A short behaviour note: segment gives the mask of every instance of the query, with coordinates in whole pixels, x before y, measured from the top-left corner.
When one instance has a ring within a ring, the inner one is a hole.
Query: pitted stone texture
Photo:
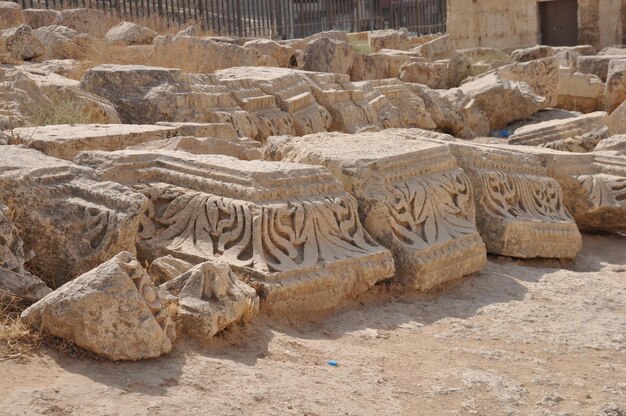
[[[22,144],[42,152],[47,155],[62,159],[71,160],[80,152],[86,150],[118,150],[137,144],[165,139],[176,135],[178,130],[174,127],[150,125],[110,124],[87,124],[85,125],[53,125],[13,129],[13,133],[16,139],[14,144]]]
[[[280,67],[290,67],[292,64],[296,54],[296,50],[289,46],[280,44],[272,40],[266,39],[254,39],[247,42],[243,45],[246,48],[253,48],[257,50],[262,54],[272,57]]]
[[[461,101],[466,104],[459,103],[461,107],[474,108],[483,112],[489,121],[489,129],[494,130],[503,128],[511,122],[525,118],[535,113],[549,104],[548,100],[533,93],[532,89],[525,82],[511,81],[502,78],[496,72],[492,72],[465,83],[458,88],[462,97]]]
[[[24,9],[23,12],[25,23],[35,29],[47,26],[56,25],[58,24],[60,17],[60,12],[56,10],[38,9]]]
[[[609,132],[611,135],[620,134],[626,134],[626,101],[625,101],[612,112],[608,118],[608,122]]]
[[[169,254],[196,264],[207,260],[222,259],[252,280],[269,307],[275,310],[320,310],[334,307],[341,298],[362,292],[375,283],[392,276],[394,269],[391,253],[376,243],[363,228],[359,220],[356,201],[344,192],[335,178],[325,168],[279,162],[241,161],[225,156],[203,155],[166,151],[126,151],[112,152],[84,152],[77,157],[78,163],[94,167],[101,177],[127,184],[148,197],[151,203],[137,245],[143,259],[149,260]]]
[[[304,52],[302,69],[309,71],[334,73],[341,74],[349,74],[353,64],[354,54],[352,48],[349,43],[334,40],[327,38],[321,38],[307,44]]]
[[[398,128],[402,127],[402,115],[399,109],[391,103],[387,96],[377,90],[371,82],[365,81],[361,81],[352,84],[355,88],[362,92],[363,96],[371,110],[378,116],[378,121],[377,125],[384,129],[391,128]]]
[[[331,126],[332,118],[329,112],[317,102],[312,92],[309,80],[305,74],[300,71],[281,68],[270,68],[240,67],[217,71],[215,75],[221,82],[226,83],[234,82],[249,83],[267,94],[275,97],[279,107],[292,116],[296,136],[325,131]]]
[[[338,131],[348,133],[359,133],[367,131],[378,131],[381,127],[378,115],[370,105],[364,93],[355,85],[350,83],[348,75],[306,72],[313,94],[317,101],[327,109],[331,115],[333,121],[329,129],[333,131]]]
[[[455,160],[444,145],[395,137],[384,132],[355,135],[329,133],[298,137],[277,137],[271,139],[266,151],[266,158],[326,166],[342,183],[345,189],[355,197],[359,204],[359,214],[367,231],[394,254],[398,279],[407,286],[422,290],[429,290],[441,284],[479,270],[486,264],[486,254],[484,245],[476,229],[474,215],[475,209],[470,181],[457,166]],[[424,131],[425,137],[439,137],[443,135]]]
[[[552,56],[547,58],[539,59],[528,62],[508,64],[497,69],[497,73],[502,79],[506,79],[512,81],[521,81],[527,83],[536,95],[546,98],[551,106],[555,105],[557,101],[557,93],[560,76],[559,63],[557,59]]]
[[[610,113],[626,100],[626,60],[615,60],[610,62],[608,69],[607,79],[604,94],[605,101],[604,106],[605,110]]]
[[[113,27],[105,34],[105,40],[112,43],[128,45],[132,45],[151,44],[154,38],[158,36],[158,33],[143,26],[133,23],[124,21]]]
[[[193,264],[169,255],[154,259],[148,269],[148,274],[155,285],[159,286],[183,274],[195,266]]]
[[[604,83],[595,75],[576,73],[572,73],[567,69],[561,69],[557,91],[557,107],[562,109],[579,111],[585,113],[593,112],[599,109],[601,99],[604,89]]]
[[[32,28],[27,25],[23,24],[19,26],[5,30],[0,32],[0,52],[7,51],[13,59],[27,61],[36,60],[39,58],[43,57],[46,51],[44,46],[40,40],[36,38],[33,34]]]
[[[45,53],[42,57],[47,60],[54,59],[84,59],[88,51],[92,46],[92,39],[87,35],[78,33],[72,29],[62,26],[55,25],[53,26],[46,26],[33,30],[33,34],[45,47]]]
[[[30,262],[39,275],[52,284],[58,285],[89,270],[123,250],[134,252],[138,229],[147,201],[141,194],[132,192],[129,188],[113,183],[100,181],[92,170],[66,161],[47,156],[37,151],[19,146],[3,146],[0,155],[0,197],[16,214],[15,225],[20,232],[26,252],[34,251],[35,255]]]
[[[81,88],[110,100],[116,107],[123,122],[137,124],[151,124],[162,121],[179,122],[201,122],[205,123],[226,122],[232,124],[240,137],[256,138],[258,131],[255,118],[240,107],[224,85],[220,85],[214,75],[202,74],[185,74],[177,69],[131,65],[100,65],[87,71],[81,81]]]
[[[0,1],[0,30],[16,26],[23,22],[24,18],[22,9],[20,5],[15,2],[9,1]]]
[[[596,112],[575,117],[563,119],[550,120],[518,128],[509,138],[509,143],[534,146],[539,146],[551,148],[558,150],[581,152],[591,151],[600,140],[608,137],[607,116],[606,112]]]
[[[46,295],[52,291],[42,281],[25,270],[24,265],[25,261],[27,260],[23,250],[23,243],[11,221],[9,210],[6,206],[0,204],[0,301],[5,297],[14,298],[20,301],[33,303]]]
[[[511,57],[499,49],[481,47],[476,48],[457,50],[450,59],[449,66],[449,78],[448,83],[449,87],[455,87],[460,85],[467,77],[475,76],[504,65],[510,63]]]
[[[369,45],[372,52],[377,52],[383,49],[391,49],[404,50],[408,49],[409,41],[407,31],[401,31],[390,29],[386,30],[371,31],[368,36]]]
[[[438,36],[414,48],[413,50],[418,52],[420,56],[432,61],[450,58],[454,52],[455,47],[454,43],[449,34]]]
[[[422,84],[434,89],[444,89],[448,88],[448,78],[449,80],[448,67],[449,61],[438,61],[436,62],[414,62],[403,65],[400,71],[399,79],[405,82],[408,82]]]
[[[259,299],[255,290],[239,279],[227,263],[218,261],[211,261],[199,264],[188,271],[160,286],[159,292],[164,300],[177,303],[177,322],[180,332],[184,333],[201,341],[207,341],[216,334],[233,325],[247,322],[251,320],[259,313]]]
[[[366,54],[355,54],[350,75],[352,81],[374,80],[399,77],[402,67],[406,64],[414,62],[426,62],[426,59],[419,57],[417,53],[384,49],[377,53]]]
[[[72,342],[81,347],[111,360],[137,360],[157,357],[170,351],[175,337],[175,328],[170,318],[166,315],[157,291],[138,261],[129,252],[122,252],[94,269],[65,284],[24,311],[21,316],[24,321],[35,328]]]
[[[615,60],[623,61],[626,60],[626,56],[618,55],[606,55],[602,56],[595,55],[591,56],[579,56],[577,62],[576,67],[576,71],[585,74],[592,74],[597,76],[604,82],[606,82],[610,63]]]
[[[511,53],[511,57],[512,61],[517,62],[527,62],[541,59],[550,57],[554,55],[554,51],[552,47],[544,45],[537,45],[532,47],[520,49],[517,49]]]
[[[626,134],[618,134],[605,139],[600,141],[593,151],[595,153],[600,153],[605,155],[620,156],[626,156]]]
[[[462,140],[425,137],[423,132],[416,130],[391,130],[388,134],[400,134],[407,139],[420,140],[428,140],[447,145],[463,170],[471,179],[477,211],[476,218],[478,230],[490,253],[522,258],[544,257],[551,258],[574,258],[582,246],[582,239],[572,216],[565,207],[562,188],[556,180],[548,176],[548,171],[540,157],[530,147],[528,152],[510,150],[505,146],[471,144]]]

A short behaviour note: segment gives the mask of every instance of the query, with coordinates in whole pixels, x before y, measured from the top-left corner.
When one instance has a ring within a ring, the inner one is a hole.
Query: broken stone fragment
[[[552,47],[544,45],[537,45],[527,48],[517,49],[511,53],[511,57],[512,61],[517,62],[527,62],[553,56],[554,52]]]
[[[247,322],[251,320],[259,313],[259,299],[255,290],[240,280],[232,271],[228,263],[217,261],[209,261],[197,265],[188,271],[158,287],[161,298],[166,302],[177,302],[177,324],[180,331],[201,341],[205,341],[234,324]]]
[[[0,1],[0,30],[16,26],[24,21],[22,7],[18,3],[11,1]]]
[[[626,101],[625,101],[611,113],[608,119],[609,132],[611,135],[622,134],[626,134]]]
[[[610,62],[608,69],[607,77],[604,94],[604,101],[605,99],[604,107],[606,111],[610,113],[614,111],[622,102],[626,101],[626,60],[615,60]]]
[[[129,252],[122,252],[94,269],[65,284],[25,310],[21,316],[24,321],[36,329],[73,342],[80,347],[111,360],[138,360],[157,357],[162,354],[170,352],[176,333],[173,322],[163,309],[163,305],[157,291],[139,262]]]
[[[626,156],[626,134],[618,134],[620,135],[615,135],[600,141],[593,151],[595,153],[600,153],[605,155],[620,156]]]
[[[44,45],[33,34],[32,28],[28,25],[22,24],[20,26],[5,30],[0,33],[0,53],[2,48],[6,50],[12,57],[19,60],[28,61],[34,60],[43,56],[46,51]]]
[[[111,43],[129,45],[134,45],[151,44],[154,38],[159,35],[157,32],[140,25],[133,23],[124,21],[109,29],[105,36],[105,40]]]
[[[304,52],[302,69],[309,71],[324,72],[342,74],[349,74],[353,63],[353,50],[349,43],[325,38],[321,38],[307,44]]]
[[[25,18],[25,23],[32,27],[34,29],[58,24],[60,16],[60,12],[56,10],[38,9],[32,8],[23,10],[24,20]]]
[[[192,263],[176,258],[170,255],[157,258],[150,265],[148,269],[148,273],[153,283],[158,286],[177,277],[186,272],[194,266]]]
[[[496,70],[500,77],[512,81],[522,81],[529,85],[532,91],[538,96],[545,97],[548,101],[549,105],[556,105],[557,94],[560,76],[560,69],[558,60],[552,56],[547,58],[532,60],[528,62],[507,64],[501,67]]]

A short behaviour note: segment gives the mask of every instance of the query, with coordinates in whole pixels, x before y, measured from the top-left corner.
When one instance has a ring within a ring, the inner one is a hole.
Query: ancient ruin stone
[[[497,69],[498,75],[503,79],[514,81],[522,81],[529,85],[534,94],[546,98],[551,105],[556,104],[557,94],[557,90],[560,78],[559,63],[556,58],[550,57],[545,59],[532,60],[528,62],[508,64]]]
[[[140,25],[133,23],[124,21],[109,29],[105,36],[105,40],[112,43],[128,45],[132,45],[151,44],[153,40],[159,33]]]
[[[85,125],[53,125],[23,128],[18,128],[13,131],[16,140],[14,144],[23,144],[31,148],[36,149],[48,155],[63,159],[71,160],[80,152],[86,150],[117,150],[142,143],[170,138],[178,133],[175,127],[148,125],[109,124],[87,124]]]
[[[243,46],[246,48],[253,48],[258,50],[261,54],[272,57],[276,62],[278,66],[287,68],[291,66],[296,53],[295,49],[289,46],[280,44],[270,39],[254,39],[246,42]]]
[[[615,60],[625,60],[626,57],[617,55],[610,55],[600,56],[595,55],[591,56],[579,56],[576,67],[576,71],[585,74],[592,74],[597,76],[604,82],[606,82],[610,63]]]
[[[154,284],[158,286],[175,278],[178,277],[194,267],[193,264],[169,255],[157,258],[150,265],[148,269],[148,274]]]
[[[355,54],[352,67],[350,73],[350,77],[352,81],[374,80],[378,79],[395,78],[399,76],[403,65],[413,62],[425,62],[426,60],[420,57],[414,52],[405,52],[385,49],[378,53],[364,54]]]
[[[205,341],[233,324],[248,322],[258,314],[259,308],[259,299],[255,290],[239,279],[232,271],[228,263],[219,261],[208,261],[200,264],[174,279],[167,282],[159,287],[159,292],[165,301],[172,301],[177,303],[177,324],[182,332],[201,341]]]
[[[210,38],[205,38],[190,36],[167,35],[155,37],[154,42],[154,50],[150,62],[153,65],[171,66],[171,62],[182,62],[188,70],[200,73],[211,73],[221,69],[240,66],[264,66],[268,57],[264,56],[256,49],[243,47],[233,43],[219,42]]]
[[[25,23],[35,29],[47,26],[57,25],[60,18],[60,12],[56,10],[38,9],[24,9],[23,12]]]
[[[447,89],[449,76],[448,71],[448,61],[439,61],[437,62],[416,62],[408,63],[402,66],[399,77],[401,81],[423,84],[434,89]]]
[[[171,350],[175,334],[174,324],[165,312],[157,291],[138,261],[129,252],[121,252],[116,256],[59,288],[24,311],[21,316],[24,321],[35,328],[56,336],[73,342],[80,347],[112,360],[137,360],[157,357]]]
[[[349,74],[353,63],[353,53],[352,48],[349,43],[328,39],[330,38],[321,38],[307,44],[304,52],[302,69],[310,71],[335,73],[342,74]]]
[[[480,47],[482,48],[476,48],[457,50],[450,59],[449,66],[449,78],[448,83],[449,87],[455,87],[460,85],[467,78],[471,76],[475,76],[509,63],[511,60],[510,56],[498,49],[488,48]]]
[[[22,23],[24,19],[21,6],[15,2],[9,1],[0,1],[0,29],[11,28],[9,27],[17,26]]]
[[[618,134],[605,139],[600,141],[593,151],[595,153],[600,153],[605,155],[620,156],[626,156],[626,134]]]
[[[563,109],[579,111],[585,113],[589,113],[599,109],[600,99],[604,90],[604,84],[597,76],[588,74],[572,73],[568,70],[560,72],[559,83],[557,90],[557,106]]]
[[[616,60],[610,62],[608,69],[607,78],[604,94],[605,103],[604,104],[605,109],[610,113],[618,107],[622,102],[626,101],[626,60]]]
[[[463,107],[473,107],[483,112],[489,122],[490,129],[494,130],[503,128],[512,121],[519,120],[531,115],[548,105],[548,100],[533,93],[532,89],[525,82],[511,81],[502,78],[494,71],[463,84],[459,88],[463,103],[457,104]]]
[[[17,229],[13,226],[8,208],[4,205],[0,205],[0,301],[5,297],[16,298],[21,301],[32,303],[47,295],[51,290],[42,281],[25,270],[24,265],[26,258],[23,249],[23,243],[18,234]]]
[[[34,60],[43,56],[45,52],[45,46],[33,35],[31,26],[23,24],[20,26],[5,30],[0,33],[0,50],[5,49],[14,59],[27,61]]]
[[[291,46],[297,49],[304,50],[308,44],[318,39],[326,38],[343,42],[348,42],[348,33],[344,31],[338,30],[332,30],[330,31],[319,32],[304,38],[300,39],[294,40]]]
[[[123,250],[134,252],[141,215],[146,208],[147,201],[142,195],[132,192],[126,187],[113,183],[100,181],[91,169],[85,168],[63,160],[47,156],[37,151],[19,146],[3,146],[0,152],[0,199],[16,213],[14,223],[20,232],[26,252],[34,251],[35,255],[30,262],[38,275],[55,284],[60,284],[87,271]]]
[[[383,49],[391,49],[404,50],[408,49],[408,32],[390,29],[388,30],[383,30],[373,31],[369,33],[369,45],[372,52],[377,52]]]
[[[151,124],[162,121],[181,122],[201,122],[205,123],[226,122],[232,124],[240,137],[256,137],[258,133],[256,119],[238,105],[226,86],[220,85],[215,76],[206,74],[185,74],[177,69],[131,65],[100,65],[87,71],[81,81],[81,87],[85,90],[109,99],[116,107],[124,123]]]
[[[106,31],[106,19],[103,11],[92,8],[78,8],[63,10],[62,9],[58,24],[75,30],[81,33],[86,33],[97,36],[102,36]]]
[[[448,34],[439,36],[420,45],[412,50],[416,51],[420,56],[432,61],[450,58],[454,52],[454,42]]]
[[[509,143],[516,144],[538,146],[552,148],[556,150],[583,152],[592,150],[599,141],[609,136],[607,125],[607,114],[604,112],[596,112],[572,118],[552,120],[529,125],[516,129],[513,134],[509,137]]]
[[[78,163],[94,167],[101,177],[127,184],[148,197],[151,203],[137,245],[142,259],[150,260],[168,254],[196,264],[207,260],[222,259],[253,281],[270,308],[282,310],[320,310],[334,307],[341,298],[361,292],[377,282],[392,276],[394,271],[391,253],[375,243],[363,228],[358,218],[356,201],[343,191],[339,183],[325,168],[277,162],[243,161],[219,155],[196,155],[180,152],[126,150],[114,152],[83,152],[75,159]]]
[[[366,100],[369,107],[378,117],[378,121],[377,125],[383,128],[397,128],[402,127],[402,118],[400,110],[392,104],[387,97],[387,96],[375,89],[373,83],[366,81],[362,82],[352,83],[353,86],[363,94],[363,98]]]
[[[82,36],[77,32],[64,26],[46,26],[33,30],[33,35],[44,45],[45,49],[44,59],[76,59],[83,58],[86,53],[86,48],[91,47],[91,39],[86,36]]]
[[[532,61],[550,57],[554,55],[554,52],[552,47],[544,45],[537,45],[535,46],[516,50],[511,53],[511,60],[515,62],[527,62]]]
[[[609,132],[611,135],[620,134],[626,134],[626,100],[618,107],[612,112],[608,118],[608,122]]]
[[[277,68],[240,67],[217,71],[215,75],[221,82],[226,83],[235,81],[242,82],[248,82],[268,95],[275,96],[279,107],[293,117],[295,133],[301,135],[324,131],[330,127],[332,120],[330,113],[316,101],[311,89],[309,80],[303,73],[296,70]]]
[[[380,131],[379,116],[369,104],[363,92],[353,84],[349,82],[349,77],[346,75],[310,72],[305,74],[310,80],[310,86],[316,101],[328,110],[332,118],[330,130],[348,133],[358,133],[366,131]]]
[[[400,111],[400,118],[402,127],[417,127],[427,129],[434,129],[436,125],[427,110],[423,100],[409,89],[403,82],[397,79],[387,79],[383,80],[377,80],[367,81],[375,90],[386,96],[390,103]],[[362,84],[358,83],[354,84],[358,86]]]
[[[129,149],[162,150],[184,151],[193,154],[214,154],[231,156],[243,160],[255,160],[262,159],[263,144],[254,140],[237,138],[233,140],[228,140],[211,137],[204,137],[178,136],[172,138],[149,142],[142,144],[128,147]]]
[[[406,285],[417,289],[426,290],[481,269],[486,263],[485,248],[475,226],[472,190],[469,180],[457,166],[455,160],[444,145],[405,139],[384,133],[367,133],[356,135],[325,133],[301,137],[277,137],[270,140],[265,156],[275,160],[324,165],[342,182],[345,189],[358,200],[359,214],[367,231],[394,254],[398,279]]]

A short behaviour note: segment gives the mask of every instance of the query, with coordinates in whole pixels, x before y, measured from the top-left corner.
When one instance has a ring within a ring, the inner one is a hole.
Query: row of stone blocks
[[[148,263],[167,254],[194,264],[213,259],[223,259],[260,293],[268,308],[301,311],[334,307],[341,298],[362,292],[377,282],[394,276],[405,285],[423,291],[479,270],[486,264],[486,252],[524,258],[535,257],[574,258],[582,243],[578,228],[615,230],[626,229],[626,163],[625,159],[518,146],[475,145],[441,134],[415,129],[394,129],[357,135],[325,133],[301,137],[283,136],[271,138],[265,146],[263,160],[245,161],[222,155],[192,154],[172,138],[191,126],[156,127],[141,137],[125,132],[135,147],[123,149],[129,142],[109,140],[118,126],[108,126],[105,134],[86,140],[83,134],[71,134],[74,127],[64,126],[50,136],[45,129],[29,137],[28,143],[65,161],[22,146],[3,146],[0,155],[0,198],[16,212],[16,223],[26,237],[26,249],[37,253],[32,262],[42,270],[39,274],[63,283],[126,249]],[[197,143],[244,146],[230,132],[226,138],[196,138]],[[140,133],[148,127],[134,126]]]

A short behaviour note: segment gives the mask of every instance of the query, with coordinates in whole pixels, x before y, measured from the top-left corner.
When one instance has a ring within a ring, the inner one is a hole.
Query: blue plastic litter
[[[337,367],[338,366],[338,362],[335,360],[329,360],[328,363],[328,365],[335,367]]]

